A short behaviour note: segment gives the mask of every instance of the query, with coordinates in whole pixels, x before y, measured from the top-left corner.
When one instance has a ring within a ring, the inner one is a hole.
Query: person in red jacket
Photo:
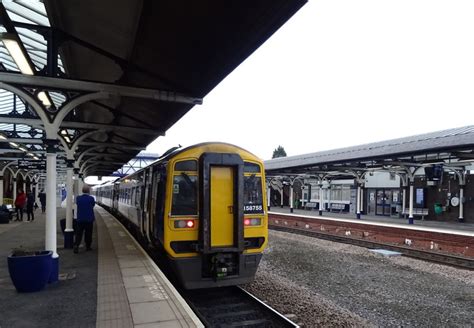
[[[17,215],[17,219],[14,221],[23,221],[23,210],[25,206],[27,199],[26,193],[24,193],[22,189],[19,189],[18,194],[15,200],[15,206]]]

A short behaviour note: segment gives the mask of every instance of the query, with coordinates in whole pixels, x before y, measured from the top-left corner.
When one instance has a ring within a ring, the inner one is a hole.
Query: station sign
[[[41,170],[45,170],[46,168],[46,161],[44,160],[28,160],[24,159],[22,160],[18,160],[18,168],[20,169],[31,170],[36,169]]]

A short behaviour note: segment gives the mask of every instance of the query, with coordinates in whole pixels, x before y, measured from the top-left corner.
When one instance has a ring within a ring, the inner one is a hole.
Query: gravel
[[[282,313],[296,316],[291,319],[306,327],[474,327],[474,272],[403,257],[386,257],[371,252],[367,249],[283,232],[269,231],[270,242],[261,263],[254,282],[245,286],[246,289]]]

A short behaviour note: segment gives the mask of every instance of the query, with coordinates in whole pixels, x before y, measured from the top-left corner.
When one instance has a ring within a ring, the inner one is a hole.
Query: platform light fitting
[[[4,135],[0,133],[0,140],[7,140],[7,137]]]
[[[21,151],[27,152],[27,149],[23,147],[19,146],[18,149],[23,150]]]
[[[1,33],[0,38],[3,43],[18,67],[22,74],[30,75],[34,75],[33,69],[27,59],[26,55],[23,50],[20,46],[19,41],[15,35],[10,33]]]
[[[13,142],[9,142],[10,145],[14,147],[18,147],[19,145]]]
[[[42,91],[40,92],[39,92],[37,96],[39,100],[43,103],[43,105],[47,108],[51,107],[51,101],[50,101],[48,96],[47,96],[46,92]]]

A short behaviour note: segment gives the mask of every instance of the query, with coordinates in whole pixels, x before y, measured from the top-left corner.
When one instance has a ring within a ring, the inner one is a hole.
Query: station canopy
[[[0,5],[2,41],[0,45],[0,123],[1,159],[6,162],[21,158],[44,159],[46,149],[43,139],[51,139],[45,133],[44,116],[52,123],[64,108],[69,108],[56,134],[60,141],[59,158],[65,158],[66,148],[75,149],[76,166],[80,167],[90,175],[109,175],[133,158],[150,143],[165,132],[194,106],[202,103],[202,99],[288,20],[306,1],[269,0],[239,1],[204,0],[200,1],[104,0],[97,1],[89,0],[46,1],[3,1]],[[16,40],[26,56],[31,72],[26,73],[7,47],[7,41]],[[17,89],[41,101],[44,112],[43,117],[18,93]],[[194,132],[199,133],[199,125]]]
[[[265,162],[266,176],[278,176],[313,175],[330,177],[334,179],[353,178],[355,173],[360,173],[374,171],[389,171],[393,172],[402,171],[412,168],[424,167],[438,165],[449,167],[454,171],[458,169],[462,171],[474,163],[474,125],[446,130],[372,143],[349,147],[294,156],[277,158]]]

